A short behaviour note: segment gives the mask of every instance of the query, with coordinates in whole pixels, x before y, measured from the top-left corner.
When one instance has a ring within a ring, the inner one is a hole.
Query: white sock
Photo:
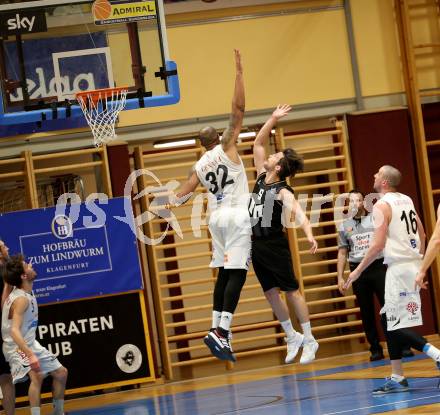
[[[305,339],[306,340],[314,340],[311,329],[310,320],[309,322],[303,323],[301,325]]]
[[[287,339],[288,338],[292,338],[295,337],[296,332],[294,329],[290,319],[287,320],[280,323],[282,327],[286,334]]]
[[[397,375],[395,374],[391,374],[391,379],[392,379],[397,382],[401,382],[404,378],[405,380],[404,376]]]
[[[31,411],[31,415],[40,415],[40,407],[32,407],[30,409]]]
[[[428,356],[434,360],[436,361],[440,361],[440,350],[431,344],[430,343],[426,343],[423,349],[423,352]]]
[[[223,328],[225,330],[229,331],[231,326],[233,315],[232,313],[227,312],[223,311],[221,314],[221,317],[219,327]]]
[[[64,399],[54,399],[53,402],[54,412],[53,410],[53,415],[63,415],[64,413]]]
[[[212,323],[211,328],[216,328],[218,327],[220,323],[221,315],[222,313],[218,311],[213,311],[212,314]]]

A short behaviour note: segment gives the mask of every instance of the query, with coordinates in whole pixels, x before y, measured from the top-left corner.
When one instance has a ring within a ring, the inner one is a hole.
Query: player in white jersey
[[[424,250],[425,236],[423,228],[410,197],[396,191],[401,179],[401,173],[394,167],[386,165],[381,167],[375,175],[374,188],[384,196],[375,205],[373,211],[373,217],[375,228],[373,240],[364,258],[356,269],[350,273],[344,288],[349,288],[365,269],[377,256],[379,252],[383,250],[384,256],[384,263],[388,265],[385,283],[385,304],[381,311],[386,333],[392,373],[383,386],[373,390],[373,394],[382,394],[405,391],[409,389],[408,382],[404,376],[401,359],[402,355],[402,348],[404,344],[426,354],[439,364],[440,360],[440,350],[428,343],[426,339],[408,327],[422,325],[421,305],[419,291],[414,289],[415,280]]]
[[[32,289],[36,274],[31,265],[26,263],[21,255],[17,255],[8,259],[5,264],[3,277],[6,283],[14,287],[5,302],[3,307],[1,328],[3,341],[3,353],[10,366],[14,385],[30,378],[29,399],[31,410],[31,415],[40,415],[40,400],[41,388],[44,377],[49,373],[52,377],[53,407],[54,405],[53,415],[64,415],[64,394],[67,377],[67,369],[61,365],[57,358],[36,340],[36,332],[38,324],[38,306]]]
[[[250,259],[251,240],[250,235],[250,224],[247,208],[249,189],[245,170],[237,149],[236,143],[242,126],[245,107],[245,101],[243,75],[240,52],[235,49],[236,79],[229,126],[224,132],[221,139],[214,128],[206,127],[200,131],[200,142],[207,150],[196,164],[190,178],[181,188],[176,200],[184,200],[201,184],[208,190],[210,197],[210,208],[209,229],[212,237],[213,253],[210,267],[219,269],[213,296],[213,309],[212,326],[204,341],[215,356],[223,360],[235,361],[230,344],[230,330],[233,314],[236,308],[245,281]]]

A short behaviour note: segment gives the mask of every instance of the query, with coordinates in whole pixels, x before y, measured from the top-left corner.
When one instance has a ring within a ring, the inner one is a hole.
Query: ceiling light
[[[249,138],[254,137],[256,136],[256,132],[252,132],[252,131],[250,132],[244,132],[239,134],[239,138]]]
[[[251,131],[249,132],[244,132],[239,134],[239,137],[240,139],[245,138],[251,138],[256,137],[257,132]],[[275,129],[272,129],[271,132],[271,134],[275,134]]]
[[[154,148],[169,148],[193,145],[195,144],[195,139],[190,139],[186,140],[172,141],[167,141],[155,143],[153,145]]]

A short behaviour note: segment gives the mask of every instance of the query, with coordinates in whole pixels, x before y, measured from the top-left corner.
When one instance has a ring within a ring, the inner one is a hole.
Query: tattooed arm
[[[235,146],[242,127],[245,108],[245,99],[243,75],[243,71],[241,61],[241,56],[239,50],[234,50],[236,67],[236,74],[234,94],[232,102],[232,110],[228,126],[223,134],[221,143],[223,148],[225,151],[231,147]]]

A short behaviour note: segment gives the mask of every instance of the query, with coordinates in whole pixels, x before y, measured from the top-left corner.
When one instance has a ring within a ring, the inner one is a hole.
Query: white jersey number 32
[[[209,189],[210,193],[216,194],[220,189],[223,190],[227,185],[235,183],[233,179],[227,180],[228,176],[228,170],[227,166],[219,164],[217,168],[216,172],[208,172],[205,177],[206,181],[208,181],[211,185]]]

